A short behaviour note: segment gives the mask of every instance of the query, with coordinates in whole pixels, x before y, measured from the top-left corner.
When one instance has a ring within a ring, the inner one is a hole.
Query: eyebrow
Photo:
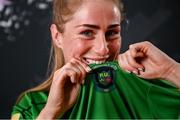
[[[78,25],[74,27],[82,27],[82,26],[91,28],[96,29],[100,29],[100,26],[91,24],[81,24],[83,25]],[[120,26],[120,24],[113,24],[109,26],[108,25],[108,29],[110,29],[114,28],[118,26]]]

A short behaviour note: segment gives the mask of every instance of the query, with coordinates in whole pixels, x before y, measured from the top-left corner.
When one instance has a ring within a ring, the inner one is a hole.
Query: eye
[[[107,39],[114,39],[120,36],[120,35],[119,31],[115,30],[110,30],[106,32],[105,35]]]
[[[119,34],[119,32],[114,30],[110,30],[108,31],[107,31],[105,35],[108,37],[114,36],[118,34]]]
[[[84,30],[86,31],[81,31],[83,32],[79,33],[85,37],[92,38],[94,34],[92,30]]]

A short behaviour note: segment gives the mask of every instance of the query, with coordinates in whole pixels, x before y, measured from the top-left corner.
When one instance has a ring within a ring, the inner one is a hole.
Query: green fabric
[[[139,118],[150,118],[154,119],[158,118],[163,119],[163,118],[170,119],[176,119],[180,118],[180,93],[176,87],[166,81],[160,80],[145,80],[136,76],[136,75],[128,73],[124,71],[119,67],[117,62],[108,62],[103,64],[97,65],[91,65],[93,72],[87,75],[85,84],[81,88],[81,92],[77,101],[73,108],[66,112],[61,118],[78,119],[105,119],[112,118],[110,119],[120,118],[124,118],[128,119],[129,118],[134,119]],[[44,106],[47,100],[48,92],[32,92],[24,95],[20,102],[14,106],[12,114],[21,113],[21,118],[27,118],[29,119],[36,118],[41,110]],[[110,86],[102,80],[102,84],[106,86],[105,88],[102,88],[97,85],[96,80],[104,77],[97,73],[96,69],[101,69],[101,72],[104,70],[100,68],[105,67],[110,68],[110,72],[104,71],[108,74],[104,74],[105,79],[110,80],[111,85]],[[114,80],[109,79],[109,74],[111,74],[110,76]]]

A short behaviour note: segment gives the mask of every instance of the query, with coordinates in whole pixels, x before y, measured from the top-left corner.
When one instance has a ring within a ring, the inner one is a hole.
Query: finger
[[[78,81],[82,84],[84,84],[85,81],[84,80],[85,77],[87,72],[86,73],[85,69],[80,65],[78,66],[80,71],[81,71],[80,79],[79,80],[81,81]]]
[[[119,62],[121,67],[126,71],[129,73],[133,71],[133,73],[138,73],[137,69],[130,65],[128,61],[127,52],[123,54],[121,54],[119,58],[120,62]]]
[[[66,68],[65,71],[67,76],[66,78],[66,80],[69,76],[71,83],[77,83],[77,72],[71,68]]]
[[[127,54],[124,55],[124,57],[126,60],[128,66],[127,66],[129,70],[136,74],[138,73],[138,69],[137,71],[138,66],[136,66],[136,62],[134,60],[130,55],[129,51],[128,50]]]
[[[128,66],[128,67],[126,71],[130,73],[135,73],[133,74],[139,75],[140,73],[140,71],[144,71],[145,70],[141,68],[137,68],[133,66],[129,65]],[[129,63],[128,62],[128,64],[129,64]]]
[[[137,70],[143,71],[144,70],[144,66],[136,61],[136,58],[133,57],[129,51],[126,56],[127,56],[128,64],[130,64],[130,66],[132,66],[134,68],[139,69]]]
[[[140,49],[133,47],[132,46],[129,50],[133,58],[134,56],[134,58],[141,57],[145,57],[145,54],[141,51],[140,50]]]
[[[78,60],[74,60],[75,63],[76,61],[76,66],[79,71],[79,79],[80,81],[79,82],[83,84],[84,83],[84,79],[86,75],[87,71],[85,69],[86,65],[80,61]]]
[[[73,71],[74,72],[75,72],[74,76],[75,74],[75,80],[76,78],[75,82],[77,83],[80,83],[82,74],[81,70],[79,68],[78,62],[77,64],[75,61],[71,61],[69,64],[69,66]]]
[[[71,72],[70,74],[69,72],[70,79],[72,83],[77,83],[77,79],[76,74],[75,72]]]
[[[75,79],[76,74],[71,68],[66,65],[65,66],[58,70],[54,73],[53,83],[52,84],[56,86],[59,86],[60,89],[64,89],[65,85],[68,79],[71,83],[76,83],[76,77]]]
[[[77,62],[84,68],[86,72],[90,72],[91,70],[91,69],[88,65],[88,64],[85,60],[81,58],[77,58]]]
[[[142,41],[144,42],[139,42],[131,45],[130,44],[129,49],[131,49],[133,53],[131,53],[135,56],[133,57],[143,57],[147,55],[148,55],[149,52],[148,52],[150,48],[151,46],[152,48],[152,44],[151,43],[147,41]]]
[[[78,82],[82,84],[85,82],[84,79],[87,73],[86,67],[87,68],[89,73],[90,69],[89,66],[85,63],[82,62],[78,59],[74,58],[73,60],[72,58],[72,61],[76,67],[76,70],[77,68],[79,72],[78,75]]]

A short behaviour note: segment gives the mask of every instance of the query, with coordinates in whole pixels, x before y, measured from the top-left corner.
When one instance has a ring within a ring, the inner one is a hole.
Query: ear
[[[51,34],[51,35],[53,42],[57,47],[62,48],[62,33],[59,32],[56,25],[54,24],[52,24],[50,28]]]

